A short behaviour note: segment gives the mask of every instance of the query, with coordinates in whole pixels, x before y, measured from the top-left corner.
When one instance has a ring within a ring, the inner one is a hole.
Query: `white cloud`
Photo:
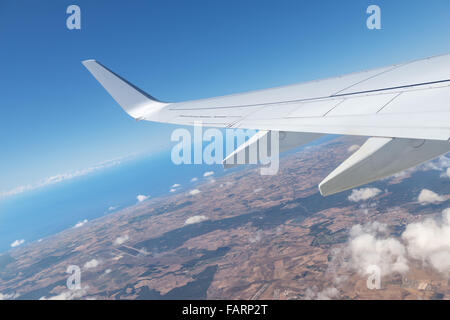
[[[172,193],[176,191],[177,190],[173,188],[168,191]]]
[[[84,264],[84,268],[87,269],[95,268],[96,267],[101,263],[100,261],[96,259],[93,259],[89,261]]]
[[[259,230],[254,234],[250,235],[249,240],[250,243],[257,243],[261,241],[263,236],[262,232],[263,231]]]
[[[74,171],[66,173],[59,174],[43,179],[35,183],[28,184],[16,187],[10,190],[6,191],[0,192],[0,198],[16,195],[25,192],[33,190],[50,185],[58,183],[79,177],[93,173],[102,169],[118,165],[122,162],[124,158],[115,159],[103,162],[88,168]]]
[[[147,256],[149,254],[147,250],[145,249],[147,248],[141,248],[137,251],[139,252],[138,256]]]
[[[117,209],[119,207],[115,206],[110,206],[108,209],[108,211],[113,211]]]
[[[307,288],[303,299],[306,300],[330,300],[335,299],[339,297],[339,290],[333,287],[326,288],[323,290],[319,292],[318,291],[316,287],[312,287],[314,288]]]
[[[106,269],[104,273],[104,274],[108,274],[112,272],[112,270],[110,269]]]
[[[257,193],[263,190],[262,188],[256,188],[255,190],[254,188],[254,193]]]
[[[407,243],[407,249],[408,253],[412,258],[420,260],[430,265],[442,273],[450,273],[450,207],[442,212],[442,219],[437,221],[429,218],[421,222],[409,224],[402,235],[402,239]]]
[[[328,288],[327,288],[317,294],[317,299],[320,300],[330,300],[335,299],[339,297],[339,292],[336,288],[332,287]]]
[[[122,235],[124,236],[120,236],[115,239],[114,242],[115,245],[120,245],[124,243],[129,240],[129,236],[127,235]]]
[[[180,184],[174,184],[173,183],[172,188],[177,188],[181,186]]]
[[[209,219],[205,216],[201,215],[197,215],[189,218],[185,221],[185,225],[188,225],[198,223]]]
[[[429,161],[420,166],[419,169],[423,170],[427,170],[444,171],[449,167],[450,167],[450,158],[449,158],[444,155],[432,161]]]
[[[399,173],[395,174],[390,177],[389,177],[385,179],[396,178],[403,178],[408,174],[410,174],[417,171],[426,171],[433,170],[442,172],[440,176],[443,177],[447,177],[447,173],[446,171],[450,165],[450,158],[444,155],[438,158],[424,163],[424,164],[411,168],[405,170]]]
[[[21,294],[15,293],[6,294],[0,293],[0,300],[12,300],[18,298],[20,295]]]
[[[363,275],[369,274],[368,267],[375,265],[379,267],[382,275],[387,275],[395,272],[402,273],[407,272],[409,268],[407,263],[406,252],[405,248],[401,242],[393,238],[386,237],[387,229],[387,225],[374,222],[364,226],[358,225],[354,226],[350,231],[350,237],[347,249],[350,257],[350,265],[352,269]]]
[[[17,247],[23,244],[26,241],[23,239],[19,239],[21,240],[16,240],[13,242],[12,242],[10,246],[13,247],[11,248]]]
[[[189,194],[190,195],[196,195],[200,193],[201,191],[197,189],[194,189],[190,191]]]
[[[195,177],[190,180],[191,182],[195,182],[199,180],[197,179],[199,178]]]
[[[45,296],[40,298],[39,300],[71,300],[78,299],[86,295],[89,288],[89,285],[84,287],[80,289],[72,290],[65,291],[57,295],[47,298]]]
[[[355,271],[362,276],[366,276],[374,271],[368,267],[375,266],[379,267],[382,276],[397,273],[403,274],[408,271],[410,262],[418,261],[448,276],[450,272],[450,207],[442,212],[441,216],[437,219],[428,218],[420,222],[408,224],[405,230],[399,238],[389,237],[388,225],[375,222],[364,225],[356,225],[351,228],[348,242],[342,247],[333,249],[332,259],[329,265],[328,271],[334,274],[334,280],[336,284],[342,283],[343,276],[337,273],[342,270],[348,270]]]
[[[353,189],[351,194],[348,198],[349,201],[356,202],[367,200],[376,196],[382,192],[380,189],[374,188],[363,188],[361,189]]]
[[[135,198],[137,198],[138,202],[142,202],[148,199],[150,197],[147,195],[139,195]]]
[[[448,169],[447,167],[446,173],[446,177],[450,178],[450,166]]]
[[[418,197],[418,202],[422,203],[420,204],[434,203],[441,202],[445,200],[443,197],[430,190],[426,189],[423,189],[420,193]]]
[[[84,220],[79,222],[75,224],[73,228],[77,228],[81,227],[87,223],[88,221],[89,220],[85,219]]]
[[[214,175],[214,171],[207,171],[209,172],[205,172],[203,175],[203,177],[206,177]]]
[[[350,153],[352,153],[359,149],[361,147],[358,145],[353,145],[351,146],[346,150]]]

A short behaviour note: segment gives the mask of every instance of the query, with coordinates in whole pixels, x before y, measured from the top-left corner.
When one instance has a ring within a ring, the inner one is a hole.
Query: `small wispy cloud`
[[[135,198],[137,198],[138,202],[142,202],[148,199],[150,197],[147,195],[139,195]]]
[[[198,215],[189,218],[185,221],[185,225],[188,225],[202,222],[203,221],[207,220],[207,217],[202,215]]]
[[[350,153],[354,152],[360,148],[360,146],[358,145],[353,145],[351,146],[346,150]]]
[[[91,167],[84,169],[55,175],[41,180],[35,183],[32,183],[16,187],[12,189],[6,191],[0,192],[0,198],[2,198],[19,194],[41,188],[46,186],[55,184],[93,173],[106,168],[115,166],[121,163],[126,158],[121,158],[105,161]]]
[[[181,186],[182,185],[175,183],[177,184],[173,184],[172,187],[173,188],[177,188]]]
[[[73,228],[77,228],[81,227],[87,223],[89,221],[86,219],[82,220],[84,221],[79,221],[79,222],[75,224]]]
[[[189,181],[194,182],[198,181],[198,178],[196,177],[194,177]]]
[[[127,241],[129,240],[129,236],[127,235],[122,235],[124,236],[120,236],[115,239],[114,244],[117,245],[121,245]]]
[[[348,198],[349,201],[356,202],[367,200],[376,196],[382,192],[380,189],[376,188],[363,188],[361,189],[354,189],[351,194]]]
[[[26,241],[23,239],[19,239],[21,240],[16,240],[13,242],[12,242],[10,246],[13,248],[17,247],[23,244]]]
[[[189,195],[193,195],[192,196],[199,194],[201,191],[197,189],[192,189],[194,190],[189,191]]]
[[[331,287],[323,289],[322,291],[318,291],[317,288],[313,287],[314,288],[307,288],[304,295],[303,299],[306,300],[328,300],[337,299],[339,296],[339,291],[335,287]]]
[[[101,262],[100,261],[96,259],[93,259],[89,261],[84,264],[84,269],[91,269],[96,267],[100,265]]]
[[[214,171],[207,171],[209,172],[205,172],[203,175],[203,177],[208,177],[214,175]]]
[[[108,209],[108,211],[113,211],[117,209],[119,207],[115,206],[110,206]]]
[[[263,235],[261,230],[259,230],[255,233],[250,235],[249,238],[249,242],[253,244],[256,243],[260,242],[262,239]]]

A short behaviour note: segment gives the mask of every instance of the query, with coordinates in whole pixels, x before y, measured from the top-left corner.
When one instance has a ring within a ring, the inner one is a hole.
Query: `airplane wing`
[[[266,132],[277,131],[285,134],[280,136],[280,149],[284,150],[312,140],[324,134],[335,134],[365,136],[370,137],[361,148],[322,181],[318,188],[324,196],[352,188],[385,177],[441,155],[450,151],[450,54],[448,54],[332,78],[274,88],[199,100],[171,103],[159,101],[128,82],[95,60],[82,61],[84,65],[129,115],[136,119],[184,125],[193,125],[200,122],[205,126],[228,128],[240,128],[261,130],[260,137]],[[244,152],[250,145],[244,145],[236,152]],[[282,136],[289,142],[283,147]]]

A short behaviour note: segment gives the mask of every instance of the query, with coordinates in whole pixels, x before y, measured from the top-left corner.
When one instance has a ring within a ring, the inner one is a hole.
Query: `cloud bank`
[[[448,276],[450,272],[450,208],[446,208],[438,218],[428,218],[420,222],[408,224],[400,237],[396,238],[389,236],[388,225],[375,222],[364,225],[356,225],[351,228],[348,242],[344,246],[333,251],[329,271],[333,272],[344,269],[354,271],[363,276],[371,275],[370,266],[379,266],[382,277],[395,273],[405,274],[408,270],[411,262],[420,263]],[[335,283],[339,282],[339,278],[335,276]]]
[[[409,255],[413,258],[421,261],[442,273],[450,273],[450,208],[446,208],[442,213],[441,219],[435,220],[429,218],[421,222],[409,224],[403,233],[402,238],[407,244],[407,250]]]
[[[109,167],[115,166],[121,163],[124,158],[120,158],[106,161],[85,169],[55,175],[41,180],[33,184],[22,185],[7,191],[0,192],[0,198],[16,195],[25,192],[30,191],[50,185],[73,179],[79,177],[87,175]]]
[[[18,293],[14,293],[6,294],[0,293],[0,300],[12,300],[18,298],[20,295]]]
[[[385,237],[387,230],[387,225],[374,222],[364,226],[358,225],[354,226],[350,231],[350,237],[348,247],[350,258],[350,263],[353,269],[361,275],[365,275],[369,273],[369,267],[375,265],[380,267],[382,276],[396,272],[405,274],[409,269],[406,256],[406,250],[401,242],[394,238]]]

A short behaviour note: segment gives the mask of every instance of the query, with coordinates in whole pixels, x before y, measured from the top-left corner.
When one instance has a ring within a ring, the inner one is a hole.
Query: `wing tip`
[[[337,193],[327,189],[325,183],[324,184],[323,182],[319,184],[318,187],[320,194],[324,197],[326,197],[335,193]]]
[[[82,60],[81,63],[83,66],[89,70],[89,67],[94,67],[92,66],[98,65],[102,66],[97,60],[93,59],[85,59],[87,60]]]

